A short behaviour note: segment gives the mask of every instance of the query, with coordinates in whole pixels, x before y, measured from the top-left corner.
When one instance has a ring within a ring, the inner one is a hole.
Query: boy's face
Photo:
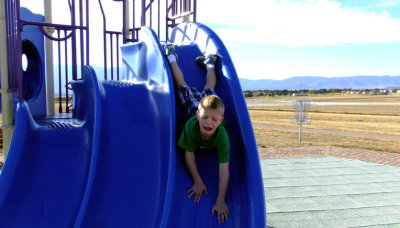
[[[203,136],[203,139],[207,140],[209,137],[213,135],[218,127],[222,122],[224,118],[217,109],[202,108],[198,110],[197,114],[197,118],[199,121],[201,135]]]

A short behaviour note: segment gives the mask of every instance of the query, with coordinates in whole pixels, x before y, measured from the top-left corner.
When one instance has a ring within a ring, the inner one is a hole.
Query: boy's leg
[[[197,90],[188,86],[184,79],[182,71],[177,63],[178,57],[175,52],[175,45],[167,42],[164,46],[165,51],[170,67],[173,79],[178,88],[177,88],[179,100],[178,98],[179,102],[185,110],[184,113],[186,119],[194,115],[198,104],[194,103],[195,97],[194,99]]]
[[[178,86],[185,85],[187,86],[187,83],[185,82],[183,74],[181,70],[176,61],[174,62],[170,62],[171,71],[173,78],[175,82]]]
[[[207,70],[206,83],[204,87],[204,91],[205,90],[208,88],[215,89],[216,83],[216,78],[215,67],[209,67]]]
[[[180,68],[177,63],[177,60],[178,58],[175,52],[175,45],[167,43],[164,47],[168,61],[170,65],[172,75],[175,82],[178,86],[185,85],[187,86],[187,83],[185,82],[183,74]]]
[[[214,90],[216,85],[217,80],[216,79],[215,65],[216,65],[218,58],[218,56],[216,55],[211,54],[206,57],[204,56],[200,56],[196,58],[196,63],[201,66],[207,70],[206,81],[206,83],[204,87],[204,90],[210,88]]]

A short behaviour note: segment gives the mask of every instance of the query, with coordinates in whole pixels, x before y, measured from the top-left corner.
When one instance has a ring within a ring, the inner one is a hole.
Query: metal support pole
[[[299,143],[301,143],[301,136],[302,130],[303,114],[303,103],[304,102],[300,101],[300,109],[299,124]]]
[[[72,47],[71,46],[72,52],[72,78],[73,80],[77,80],[77,51],[76,32],[76,27],[75,29],[76,23],[76,18],[75,1],[72,1],[72,5],[71,10],[72,11],[71,16],[71,24],[74,28],[72,30],[72,35],[71,39]],[[66,83],[68,83],[68,80],[66,80]],[[67,89],[66,85],[64,85],[66,89]]]
[[[186,13],[190,11],[190,6],[189,8],[190,2],[190,0],[184,0],[183,6],[184,6],[183,12]],[[190,20],[190,15],[185,15],[184,17],[183,15],[182,22],[189,22]]]
[[[50,39],[46,38],[45,41],[46,49],[45,47],[46,55],[45,63],[46,65],[46,96],[47,114],[50,115],[55,114],[54,99],[54,86],[53,53],[53,43]],[[45,22],[48,23],[52,23],[52,9],[51,0],[45,0],[44,3]],[[54,32],[54,27],[45,27],[46,32],[50,35]]]
[[[141,26],[145,26],[146,24],[146,1],[144,0],[142,0],[141,9]]]
[[[5,0],[0,0],[0,59],[1,91],[2,118],[2,123],[1,127],[3,131],[3,145],[4,159],[6,158],[9,148],[11,141],[14,126],[13,125],[13,116],[12,101],[11,103],[12,97],[12,93],[8,91],[9,87],[8,74],[7,46],[6,35],[6,28],[5,5]]]
[[[126,1],[123,1],[123,20],[123,43],[126,43],[126,39],[131,37],[131,34],[129,29],[130,27],[130,23],[129,17],[130,15],[129,0],[124,0]]]

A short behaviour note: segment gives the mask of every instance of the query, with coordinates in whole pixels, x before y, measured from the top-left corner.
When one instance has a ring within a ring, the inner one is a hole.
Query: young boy
[[[215,94],[216,79],[215,66],[218,57],[217,55],[201,56],[196,59],[196,63],[207,70],[206,83],[203,91],[199,92],[196,88],[190,87],[186,84],[183,74],[177,63],[177,56],[175,52],[175,46],[170,44],[166,46],[166,52],[174,80],[178,87],[179,100],[186,110],[185,117],[191,117],[186,123],[179,139],[178,145],[185,150],[185,161],[190,174],[193,180],[193,185],[188,191],[188,198],[194,196],[194,202],[199,202],[203,193],[208,194],[206,186],[198,172],[194,152],[196,148],[200,148],[217,149],[219,161],[219,188],[216,201],[211,211],[213,216],[217,212],[219,223],[223,222],[227,220],[229,216],[229,210],[225,201],[225,197],[227,190],[229,179],[229,153],[230,149],[228,136],[225,129],[221,124],[224,119],[224,105],[221,99]]]

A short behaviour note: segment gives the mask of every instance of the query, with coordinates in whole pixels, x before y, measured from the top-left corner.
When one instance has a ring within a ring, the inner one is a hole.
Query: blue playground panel
[[[21,39],[22,53],[26,58],[26,64],[24,70],[22,71],[23,77],[23,99],[26,101],[31,113],[34,117],[45,116],[46,114],[46,91],[45,87],[44,44],[44,37],[39,28],[35,26],[25,26],[21,34]],[[28,9],[22,7],[20,14],[22,20],[36,22],[45,22],[45,17],[42,15],[33,13]],[[1,93],[0,96],[0,113],[2,113],[1,98]]]
[[[202,90],[205,82],[205,71],[194,63],[195,58],[206,53],[216,53],[221,56],[217,67],[218,83],[216,91],[225,103],[226,109],[227,130],[231,144],[230,179],[226,200],[230,210],[230,216],[227,222],[219,224],[216,217],[210,214],[218,191],[218,161],[215,151],[195,152],[200,173],[208,188],[208,195],[203,197],[198,204],[187,198],[187,190],[193,185],[176,144],[177,130],[182,124],[180,107],[175,104],[175,92],[169,66],[154,32],[148,28],[142,28],[139,42],[121,47],[124,65],[123,82],[113,81],[98,81],[94,71],[90,66],[86,67],[83,80],[72,83],[75,95],[74,111],[71,120],[34,120],[25,101],[21,100],[17,103],[15,129],[9,153],[0,178],[0,222],[6,227],[185,227],[266,227],[266,217],[263,185],[257,147],[248,112],[235,69],[226,48],[216,34],[203,25],[196,23],[185,23],[174,29],[170,41],[180,45],[177,49],[180,65],[188,83]]]
[[[45,80],[44,39],[43,35],[38,27],[34,26],[25,26],[21,34],[22,48],[22,53],[26,55],[27,59],[27,64],[26,69],[23,73],[23,88],[24,100],[26,100],[31,113],[34,117],[46,115],[46,93]],[[21,19],[23,20],[37,22],[44,22],[45,20],[44,16],[31,13],[27,8],[21,8]]]

